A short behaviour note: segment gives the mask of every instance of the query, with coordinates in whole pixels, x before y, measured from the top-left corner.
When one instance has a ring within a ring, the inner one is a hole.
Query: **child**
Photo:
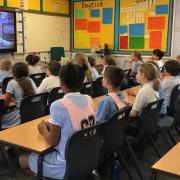
[[[26,61],[28,64],[29,72],[30,76],[31,74],[35,74],[42,73],[41,68],[39,65],[37,65],[40,60],[40,57],[36,55],[32,54],[28,55],[26,57]]]
[[[4,61],[3,59],[0,63],[0,85],[6,77],[12,77],[12,65],[10,60],[6,59]]]
[[[97,122],[103,122],[109,119],[116,113],[121,109],[125,107],[127,104],[125,100],[126,98],[119,90],[122,84],[124,77],[124,72],[119,67],[111,65],[110,65],[106,67],[103,77],[103,86],[107,88],[108,90],[108,95],[104,96],[104,97],[100,102],[98,106],[96,114],[96,118],[95,118]]]
[[[85,77],[85,70],[78,65],[68,64],[61,67],[60,76],[61,87],[65,94],[64,98],[56,101],[51,105],[50,112],[50,122],[43,122],[38,125],[38,129],[40,133],[46,140],[49,144],[55,146],[56,151],[51,152],[45,156],[43,164],[43,176],[56,179],[64,179],[64,176],[66,168],[65,150],[67,142],[70,136],[75,132],[81,130],[82,120],[89,124],[89,117],[93,115],[93,103],[92,98],[86,95],[83,95],[78,92],[82,85]],[[38,158],[38,154],[32,153],[29,155],[22,155],[19,160],[21,167],[25,170],[30,170],[37,174]]]
[[[164,61],[162,59],[164,55],[164,52],[159,49],[155,49],[154,51],[153,49],[152,60],[155,60],[158,64],[159,68],[162,68],[164,64]]]
[[[141,53],[137,51],[133,51],[135,52],[132,52],[132,57],[131,55],[132,61],[131,59],[130,63],[134,63],[132,65],[131,77],[132,75],[133,79],[137,79],[135,78],[138,71],[138,68],[143,62],[141,55]]]
[[[102,74],[104,73],[105,69],[108,65],[116,65],[116,63],[114,59],[112,59],[114,58],[109,55],[107,55],[105,56],[104,57],[103,69]]]
[[[37,88],[37,93],[51,92],[50,91],[50,90],[56,87],[60,87],[59,77],[58,77],[60,70],[61,64],[56,61],[50,61],[52,62],[48,63],[47,70],[46,74],[49,76],[44,79],[43,80],[38,89]]]
[[[87,56],[83,53],[76,53],[72,61],[73,65],[74,64],[80,65],[82,68],[86,69],[86,74],[84,82],[93,81],[92,72],[92,70],[88,62],[88,60]]]
[[[155,101],[159,99],[160,80],[159,77],[158,73],[156,69],[152,64],[148,63],[145,63],[141,64],[138,70],[138,73],[136,77],[138,82],[142,85],[142,87],[137,94],[133,107],[130,114],[131,117],[136,117],[140,116],[141,113],[143,108],[147,106],[150,103]]]
[[[29,78],[29,74],[28,67],[25,63],[21,62],[20,62],[13,65],[12,70],[14,79],[9,82],[7,86],[6,93],[3,97],[5,101],[5,106],[8,107],[13,97],[16,103],[16,107],[13,111],[5,113],[3,116],[1,121],[2,129],[7,128],[9,128],[18,124],[21,122],[20,114],[19,113],[20,103],[24,96],[34,95],[36,91],[36,87],[33,81]]]
[[[168,60],[170,61],[166,61],[164,65],[163,72],[163,78],[164,76],[162,83],[162,88],[164,91],[166,95],[167,101],[167,105],[169,108],[170,103],[170,99],[171,93],[174,87],[178,84],[180,84],[180,77],[179,79],[180,71],[180,65],[177,61],[173,60]]]
[[[88,56],[88,61],[91,67],[92,73],[92,77],[95,82],[99,77],[99,74],[96,69],[95,66],[96,63],[94,58],[92,56]]]
[[[167,115],[167,100],[166,95],[163,89],[162,88],[162,84],[159,90],[159,97],[160,99],[164,99],[161,108],[159,115],[159,126],[162,127],[170,127],[172,124],[174,120],[173,118]],[[161,78],[161,72],[160,72],[158,64],[154,61],[148,61],[145,63],[150,63],[154,65],[156,68],[158,72],[160,80]]]

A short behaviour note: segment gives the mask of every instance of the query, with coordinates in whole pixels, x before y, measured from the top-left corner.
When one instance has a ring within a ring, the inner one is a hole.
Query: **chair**
[[[65,57],[64,47],[51,47],[51,52],[50,50],[51,58],[52,60],[61,61],[61,57]]]
[[[107,89],[103,87],[102,82],[102,77],[100,77],[95,81],[94,81],[92,85],[93,91],[93,98],[104,95],[108,93]]]
[[[1,129],[1,119],[3,115],[5,103],[6,102],[2,99],[0,99],[0,131]]]
[[[53,88],[49,93],[48,100],[48,104],[49,106],[55,101],[59,99],[63,98],[64,94],[64,93],[61,89],[60,87],[55,87],[57,88]]]
[[[102,140],[101,138],[102,126],[103,125],[100,124],[84,129],[74,133],[69,139],[66,145],[65,151],[66,165],[66,170],[64,178],[64,180],[86,180],[91,179],[93,178],[97,180],[101,180],[101,179],[98,175],[95,170],[97,166],[99,158],[100,152],[100,148]],[[38,173],[39,179],[42,179],[43,169],[43,160],[44,156],[49,152],[45,152],[44,154],[39,157],[38,166]],[[51,149],[50,152],[52,151]]]
[[[2,93],[5,94],[6,93],[6,89],[9,81],[13,79],[13,77],[7,77],[3,80],[2,85]]]
[[[92,97],[93,95],[93,86],[92,88],[93,82],[86,82],[86,84],[85,82],[80,90],[81,95],[82,94],[86,94]]]
[[[118,157],[117,157],[124,167],[128,174],[130,178],[135,180],[135,179],[131,173],[130,169],[129,169],[127,164],[122,153],[122,149],[124,145],[125,132],[130,112],[132,107],[128,106],[126,108],[122,110],[117,113],[109,120],[103,123],[103,139],[104,143],[103,145],[101,154],[106,157],[108,157],[105,155],[109,154],[116,153]]]
[[[41,94],[37,94],[32,96],[28,96],[22,99],[24,100],[21,101],[20,108],[21,122],[24,123],[32,120],[46,115],[47,107],[47,103],[48,93],[43,93]]]
[[[142,111],[139,121],[139,128],[138,132],[136,136],[128,135],[127,136],[125,139],[126,144],[136,168],[141,179],[143,180],[147,179],[144,176],[143,172],[140,167],[136,156],[134,152],[133,147],[138,147],[142,148],[139,150],[145,150],[143,145],[147,145],[148,143],[152,146],[156,153],[159,158],[161,157],[161,154],[153,138],[156,134],[158,129],[158,125],[159,115],[160,109],[163,102],[163,99],[156,101],[148,104]]]
[[[34,82],[35,83],[37,87],[39,87],[42,81],[46,76],[46,73],[39,73],[35,74],[31,74],[30,77]]]

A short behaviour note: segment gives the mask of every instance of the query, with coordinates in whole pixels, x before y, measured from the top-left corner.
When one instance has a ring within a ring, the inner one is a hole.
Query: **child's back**
[[[64,98],[53,102],[50,108],[50,122],[43,122],[38,125],[39,132],[43,135],[47,142],[53,146],[55,146],[56,151],[54,151],[46,155],[43,164],[43,170],[44,176],[56,179],[63,179],[65,173],[66,167],[65,150],[67,142],[69,138],[73,133],[82,129],[90,126],[90,122],[89,117],[93,117],[93,102],[91,96],[83,95],[78,92],[83,83],[85,76],[85,70],[78,65],[67,64],[61,68],[60,77],[61,87],[65,94]],[[38,154],[33,153],[28,156],[27,155],[21,156],[20,161],[21,167],[24,169],[28,169],[36,173],[37,173],[38,158]],[[46,138],[47,136],[47,132],[50,138]]]
[[[21,120],[19,111],[21,100],[22,102],[23,97],[35,94],[36,90],[36,87],[34,83],[28,76],[28,68],[26,64],[24,63],[16,63],[13,67],[13,69],[14,79],[10,81],[9,82],[6,89],[6,94],[4,95],[6,104],[7,104],[7,107],[12,99],[13,98],[15,100],[16,108],[15,107],[12,111],[5,113],[4,114],[1,121],[2,129],[11,127],[16,125],[20,123]],[[27,91],[24,89],[28,89]]]
[[[121,109],[125,107],[127,104],[125,100],[127,98],[121,93],[123,92],[119,92],[119,90],[124,78],[124,74],[122,70],[118,67],[111,65],[106,67],[103,77],[103,86],[107,88],[108,90],[108,95],[105,96],[100,102],[97,109],[96,114],[96,118],[95,118],[97,122],[102,122],[108,120],[116,113]]]

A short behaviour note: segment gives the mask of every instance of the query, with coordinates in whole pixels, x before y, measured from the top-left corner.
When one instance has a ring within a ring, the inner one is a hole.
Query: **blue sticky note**
[[[113,10],[112,8],[103,8],[103,24],[112,24]]]
[[[168,5],[157,5],[156,8],[156,12],[157,16],[159,14],[168,14]]]
[[[145,24],[130,24],[129,27],[129,35],[134,37],[139,36],[144,36],[145,26]]]
[[[127,33],[127,26],[119,26],[119,34],[122,34]]]
[[[100,10],[98,9],[91,9],[90,12],[90,16],[93,17],[100,17]]]

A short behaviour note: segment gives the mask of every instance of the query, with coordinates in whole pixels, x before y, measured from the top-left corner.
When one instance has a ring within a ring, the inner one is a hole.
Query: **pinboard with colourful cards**
[[[84,1],[78,0],[74,0],[72,3],[72,44],[72,50],[89,51],[92,47],[94,45],[100,46],[103,49],[104,44],[107,43],[110,48],[112,53],[126,54],[130,54],[132,51],[137,50],[142,52],[142,54],[151,54],[153,49],[160,49],[166,52],[167,57],[171,55],[171,41],[173,22],[173,14],[174,0],[106,0],[94,0],[96,1],[88,0]]]

